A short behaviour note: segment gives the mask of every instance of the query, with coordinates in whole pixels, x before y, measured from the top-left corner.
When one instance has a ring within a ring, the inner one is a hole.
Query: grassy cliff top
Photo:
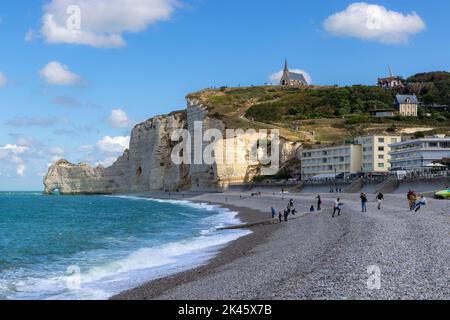
[[[431,129],[435,132],[444,133],[450,133],[450,113],[438,113],[434,112],[429,116],[422,109],[418,118],[371,118],[369,112],[373,110],[392,109],[396,93],[409,94],[416,93],[423,102],[443,104],[447,96],[450,104],[450,73],[439,72],[435,73],[419,74],[409,78],[407,88],[400,91],[386,90],[376,86],[355,85],[350,87],[324,86],[289,87],[275,86],[262,86],[231,88],[208,89],[188,95],[188,99],[196,99],[208,108],[211,116],[223,119],[229,128],[280,129],[281,135],[290,140],[329,143],[339,143],[356,135],[376,133],[397,133],[414,131],[414,128],[421,129]]]

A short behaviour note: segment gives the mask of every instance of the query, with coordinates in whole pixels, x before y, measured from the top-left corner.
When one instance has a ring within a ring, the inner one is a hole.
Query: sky
[[[23,0],[0,2],[0,190],[43,190],[42,180],[50,165],[62,157],[74,163],[83,162],[108,165],[128,146],[130,131],[133,125],[154,116],[185,108],[185,95],[208,87],[257,85],[276,82],[287,58],[291,69],[303,72],[313,84],[330,85],[375,84],[378,77],[388,75],[388,64],[395,74],[406,77],[419,72],[450,70],[450,43],[448,39],[450,2],[438,0],[398,0],[363,2],[336,0],[299,1],[295,0],[266,1],[254,0],[134,0],[132,6],[128,0]]]

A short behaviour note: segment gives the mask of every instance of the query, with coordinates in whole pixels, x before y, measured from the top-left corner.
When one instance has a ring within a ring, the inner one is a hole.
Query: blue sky
[[[138,12],[123,0],[51,0],[45,1],[24,0],[20,1],[3,1],[0,5],[0,111],[0,190],[42,190],[42,178],[51,162],[60,157],[73,162],[110,163],[125,146],[132,124],[151,117],[185,107],[184,95],[206,87],[226,85],[230,86],[263,84],[270,81],[270,76],[281,69],[287,57],[291,68],[304,70],[311,76],[314,84],[375,84],[377,77],[387,74],[387,65],[391,65],[396,74],[408,76],[418,72],[437,70],[450,70],[450,44],[448,40],[450,1],[393,0],[369,2],[375,6],[343,0],[287,1],[228,0],[224,1],[190,0],[139,0],[142,9]],[[81,32],[74,37],[66,32],[67,6],[74,4],[81,10]],[[365,30],[367,18],[373,18],[377,28]],[[98,10],[103,3],[110,3],[105,9]]]

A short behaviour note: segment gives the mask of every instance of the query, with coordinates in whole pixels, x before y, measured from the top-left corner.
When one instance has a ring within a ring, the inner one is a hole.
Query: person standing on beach
[[[417,198],[417,196],[415,192],[411,190],[410,189],[407,195],[408,202],[410,211],[413,211],[415,209]]]
[[[368,200],[366,195],[365,193],[361,193],[360,198],[361,200],[362,210],[363,214],[365,212],[367,212],[367,204]]]
[[[273,219],[274,219],[276,215],[276,211],[273,206],[272,208],[271,206],[272,218]]]
[[[317,211],[321,211],[321,207],[322,203],[321,197],[319,194],[317,197]]]
[[[287,210],[285,210],[284,213],[284,221],[287,222],[288,222],[289,211]]]
[[[340,216],[341,210],[341,206],[344,205],[340,202],[340,198],[337,198],[337,200],[335,200],[333,208],[333,213],[332,218],[334,218],[337,211],[338,215],[339,216]]]
[[[283,216],[281,211],[279,211],[279,221],[281,224]]]
[[[381,210],[382,202],[384,199],[384,195],[380,192],[379,192],[376,198],[378,205],[378,210]]]

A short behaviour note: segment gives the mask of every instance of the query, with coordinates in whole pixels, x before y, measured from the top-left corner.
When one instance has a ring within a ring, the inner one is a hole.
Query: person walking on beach
[[[336,213],[338,213],[338,216],[340,216],[341,210],[341,206],[344,205],[340,202],[340,198],[337,198],[337,200],[335,200],[333,207],[333,213],[332,218],[334,218]]]
[[[365,212],[367,212],[367,201],[368,203],[367,195],[365,193],[361,193],[360,198],[361,200],[362,210],[363,214]]]
[[[379,192],[376,198],[376,200],[378,204],[378,210],[381,210],[382,204],[383,199],[384,201],[384,195],[380,192]]]
[[[282,221],[283,215],[281,211],[279,211],[279,220],[280,224]]]
[[[287,210],[285,210],[284,213],[284,221],[287,222],[288,222],[289,211]]]
[[[321,197],[319,194],[317,197],[317,211],[321,211],[321,207],[322,203]]]
[[[415,212],[418,212],[421,208],[423,206],[427,205],[427,199],[423,196],[421,196],[421,199],[416,203],[415,207],[415,209],[416,207]]]
[[[291,198],[288,204],[288,208],[291,209],[294,207],[294,200],[292,199]]]
[[[274,219],[276,215],[276,211],[273,206],[272,208],[271,206],[272,218],[273,219]]]

